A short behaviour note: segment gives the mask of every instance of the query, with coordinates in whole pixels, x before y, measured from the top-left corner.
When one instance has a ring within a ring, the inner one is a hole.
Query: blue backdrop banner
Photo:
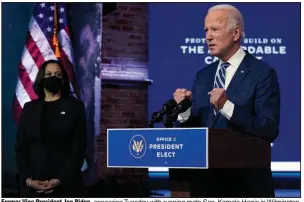
[[[180,168],[207,168],[208,166],[207,150],[208,140],[208,129],[204,128],[180,129],[108,129],[107,139],[108,145],[107,149],[108,159],[108,167],[140,167],[144,168],[153,167]]]
[[[301,3],[230,3],[240,10],[243,16],[245,24],[245,32],[246,36],[242,45],[244,49],[259,59],[263,60],[276,70],[279,80],[281,95],[281,116],[279,132],[279,136],[274,142],[272,149],[272,161],[286,162],[295,161],[300,161],[300,66],[300,35]],[[208,9],[217,3],[151,3],[149,8],[149,78],[154,82],[149,89],[149,119],[153,112],[159,110],[164,102],[173,96],[174,91],[178,88],[184,88],[191,89],[196,72],[204,68],[218,59],[209,54],[208,48],[205,42],[204,20]]]

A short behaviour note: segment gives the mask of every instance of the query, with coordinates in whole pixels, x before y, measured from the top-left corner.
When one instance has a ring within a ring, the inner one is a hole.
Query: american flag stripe
[[[66,31],[67,29],[68,31],[68,27],[67,26],[59,32],[59,36],[58,39],[60,43],[62,48],[61,51],[61,55],[62,61],[64,65],[70,80],[71,86],[72,91],[77,93],[75,94],[77,95],[78,90],[76,85],[72,85],[77,83],[75,79],[76,77],[73,70],[74,62],[72,51],[72,45],[69,36]]]
[[[33,24],[32,22],[32,26],[30,30],[30,33],[33,39],[40,51],[45,61],[52,59],[56,60],[57,59],[54,52],[49,43],[49,42],[40,28],[36,21],[32,17]]]
[[[14,94],[12,107],[13,111],[13,116],[17,122],[20,118],[21,112],[22,112],[22,108],[19,101],[18,100],[16,94],[15,96]]]
[[[64,51],[61,50],[61,59],[62,63],[64,66],[69,78],[70,82],[70,84],[72,92],[76,92],[75,93],[77,96],[78,98],[78,94],[77,91],[78,93],[77,89],[78,91],[76,84],[75,86],[76,82],[75,78],[76,78],[73,70],[73,66],[71,62],[68,58]]]
[[[26,70],[21,63],[19,66],[19,80],[25,90],[30,98],[32,99],[36,99],[37,97],[32,87],[33,82],[30,79],[29,75]]]
[[[62,58],[61,60],[69,77],[70,81],[74,80],[73,79],[73,75],[74,76],[71,61],[69,61],[67,56],[64,51],[61,50],[60,55],[61,53],[61,58]]]
[[[17,85],[17,90],[16,97],[20,105],[21,106],[23,107],[25,103],[30,101],[31,99],[29,95],[24,88],[21,82],[19,81],[21,80],[18,80]]]
[[[65,30],[66,29],[62,29],[59,33],[59,40],[62,45],[62,48],[71,63],[74,64],[73,56],[71,50],[72,45],[69,37]]]
[[[54,23],[55,18],[54,15],[54,3],[34,3],[32,15],[29,24],[29,30],[27,36],[25,45],[18,70],[19,72],[15,95],[13,101],[13,116],[18,124],[22,109],[25,103],[38,98],[33,89],[33,84],[36,78],[40,66],[46,61],[52,59],[57,60],[55,53],[55,46],[53,45]],[[57,35],[59,43],[60,53],[60,58],[68,74],[72,90],[77,89],[75,77],[73,70],[74,63],[73,56],[73,51],[70,36],[67,15],[66,3],[57,3],[57,8],[58,26]]]
[[[40,50],[35,42],[32,37],[30,33],[28,33],[27,38],[27,42],[25,46],[25,51],[26,49],[29,53],[30,51],[30,56],[32,57],[35,62],[37,67],[39,66],[45,61],[43,56],[40,51]],[[24,57],[26,61],[27,57],[24,56],[23,55],[22,60]]]
[[[64,29],[67,35],[70,36],[71,36],[71,34],[70,30],[68,26],[65,26]]]
[[[32,56],[32,52],[29,52],[27,48],[25,48],[23,52],[22,62],[21,60],[21,62],[23,66],[26,70],[27,74],[28,73],[30,80],[34,83],[36,76],[38,72],[38,68],[34,59]]]

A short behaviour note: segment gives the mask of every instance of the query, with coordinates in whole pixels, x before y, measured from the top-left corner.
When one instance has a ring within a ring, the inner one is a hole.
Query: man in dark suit
[[[244,23],[242,15],[236,8],[229,5],[218,5],[209,9],[205,22],[206,41],[211,55],[219,58],[219,60],[199,71],[196,75],[193,86],[192,91],[185,89],[177,89],[174,94],[174,99],[178,103],[187,97],[192,99],[192,107],[183,113],[179,114],[178,120],[185,127],[198,127],[227,128],[266,140],[270,142],[274,141],[277,136],[279,131],[280,111],[280,92],[276,72],[266,63],[257,59],[241,48],[241,41],[244,37]],[[192,171],[191,196],[204,197],[274,197],[274,192],[272,182],[272,175],[270,169],[221,169],[211,170],[198,170]]]

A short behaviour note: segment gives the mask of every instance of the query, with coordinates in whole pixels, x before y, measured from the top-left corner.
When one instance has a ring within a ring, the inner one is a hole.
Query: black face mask
[[[62,86],[62,79],[55,76],[50,76],[52,77],[44,78],[43,80],[43,84],[46,90],[50,92],[50,93],[57,94],[61,88]]]

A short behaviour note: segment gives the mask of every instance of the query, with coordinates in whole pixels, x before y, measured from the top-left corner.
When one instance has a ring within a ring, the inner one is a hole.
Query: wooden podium
[[[270,142],[254,137],[226,129],[215,129],[209,128],[208,144],[208,169],[217,168],[270,168],[271,162],[271,149]],[[189,182],[186,175],[181,176],[181,169],[170,169],[169,171],[170,181],[171,197],[190,197],[189,188],[190,190]],[[185,172],[185,169],[182,170]]]

